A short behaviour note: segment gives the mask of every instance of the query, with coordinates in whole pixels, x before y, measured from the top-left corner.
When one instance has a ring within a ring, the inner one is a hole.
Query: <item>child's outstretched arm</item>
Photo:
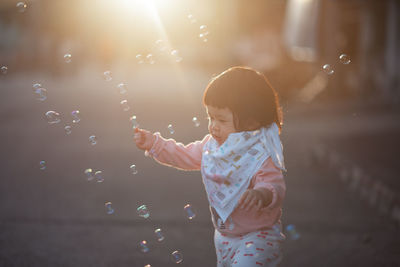
[[[196,141],[184,146],[182,143],[178,143],[173,139],[165,139],[158,133],[152,133],[143,129],[135,128],[134,142],[139,149],[144,150],[157,161],[162,164],[184,170],[200,170],[203,146],[208,140],[210,136],[208,135],[201,141]]]
[[[146,130],[142,129],[140,129],[136,127],[135,129],[134,127],[134,140],[136,145],[139,149],[147,151],[151,149],[153,145],[156,138],[152,133]]]

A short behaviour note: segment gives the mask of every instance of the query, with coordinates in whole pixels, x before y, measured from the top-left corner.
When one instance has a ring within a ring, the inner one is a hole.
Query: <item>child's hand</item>
[[[140,129],[136,127],[134,130],[135,134],[134,135],[134,140],[137,147],[142,150],[149,150],[151,149],[153,145],[155,140],[155,136],[149,131],[142,129]]]
[[[259,188],[261,189],[249,189],[244,192],[240,199],[238,203],[238,207],[241,209],[245,209],[247,212],[255,206],[258,212],[262,208],[270,204],[272,199],[272,192],[267,189],[263,189]]]

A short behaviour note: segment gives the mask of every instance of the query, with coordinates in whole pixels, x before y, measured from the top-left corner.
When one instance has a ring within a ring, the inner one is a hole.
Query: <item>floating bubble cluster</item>
[[[0,69],[2,74],[5,74],[3,75],[7,74],[8,70],[8,67],[6,66],[2,66]]]
[[[89,168],[84,171],[84,172],[86,176],[88,181],[92,181],[94,178],[93,170]]]
[[[108,82],[112,80],[112,75],[111,71],[105,71],[103,74],[103,78],[106,79],[104,80]]]
[[[183,261],[183,257],[182,253],[179,252],[179,251],[175,251],[171,253],[171,259],[173,262],[178,264],[182,262]]]
[[[346,54],[341,54],[339,57],[339,59],[341,63],[346,65],[350,63],[351,61],[348,55]]]
[[[190,220],[193,220],[191,219],[195,218],[196,215],[191,205],[190,204],[186,204],[184,207],[184,209],[186,213],[187,218]]]
[[[332,75],[334,73],[334,69],[332,68],[330,64],[325,64],[322,68],[325,73],[329,75]]]
[[[110,215],[114,213],[114,210],[112,206],[112,202],[106,202],[105,205],[106,213]]]
[[[45,113],[45,115],[46,119],[49,124],[55,124],[60,122],[61,121],[60,116],[60,114],[54,111],[49,111]]]
[[[141,217],[146,219],[149,218],[150,214],[149,210],[148,210],[146,205],[142,205],[138,207],[137,210],[137,214]]]
[[[160,242],[164,240],[165,238],[160,228],[159,228],[154,231],[154,232],[156,236],[158,242]]]
[[[193,122],[195,127],[199,127],[200,125],[200,123],[198,119],[196,118],[198,117],[194,117],[192,118],[192,122]]]
[[[68,125],[67,124],[64,128],[65,131],[67,135],[71,134],[72,130],[72,127]]]
[[[70,63],[72,60],[72,55],[68,53],[64,55],[64,62],[66,63]]]
[[[80,122],[79,113],[80,113],[79,110],[75,110],[71,112],[71,114],[73,118],[72,122],[74,123],[78,123]]]
[[[127,100],[123,100],[120,102],[121,108],[122,106],[123,111],[128,111],[130,108],[129,104],[128,106],[128,102]]]
[[[296,230],[295,226],[292,224],[290,224],[286,226],[286,231],[289,236],[290,239],[293,240],[298,240],[300,237],[300,235]]]
[[[123,83],[121,83],[117,85],[117,87],[119,91],[120,94],[125,94],[127,92],[126,85]]]
[[[201,25],[200,28],[200,32],[199,37],[203,42],[207,42],[208,41],[208,37],[207,37],[209,34],[208,27],[205,25]]]
[[[89,141],[91,145],[96,145],[97,143],[97,137],[95,135],[91,135],[89,138]]]
[[[170,123],[167,127],[170,133],[170,134],[174,134],[175,131],[174,130],[172,125]]]
[[[148,251],[150,250],[147,244],[147,242],[148,241],[144,240],[140,242],[139,247],[140,245],[140,250],[144,253],[150,252]]]
[[[21,13],[24,13],[25,12],[27,8],[27,4],[26,3],[21,1],[20,3],[19,1],[16,5],[17,11]]]
[[[134,164],[130,166],[130,171],[131,169],[132,174],[134,174],[134,175],[138,173],[137,169],[136,168],[136,164],[135,166]]]
[[[46,168],[46,162],[42,160],[42,161],[39,162],[40,168],[41,170],[45,170]]]

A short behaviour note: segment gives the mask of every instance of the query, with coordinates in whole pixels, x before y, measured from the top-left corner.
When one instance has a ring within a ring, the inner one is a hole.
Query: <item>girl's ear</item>
[[[261,126],[261,124],[256,120],[252,118],[248,118],[245,122],[240,125],[238,120],[238,131],[254,131],[260,128]],[[236,125],[235,126],[236,128]]]

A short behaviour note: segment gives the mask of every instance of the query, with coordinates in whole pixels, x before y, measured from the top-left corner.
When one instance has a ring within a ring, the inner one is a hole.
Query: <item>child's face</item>
[[[233,113],[227,108],[218,108],[210,106],[206,106],[206,110],[208,115],[209,120],[208,129],[213,138],[217,141],[219,145],[223,144],[231,132],[232,133],[236,132],[234,124],[234,120]]]

